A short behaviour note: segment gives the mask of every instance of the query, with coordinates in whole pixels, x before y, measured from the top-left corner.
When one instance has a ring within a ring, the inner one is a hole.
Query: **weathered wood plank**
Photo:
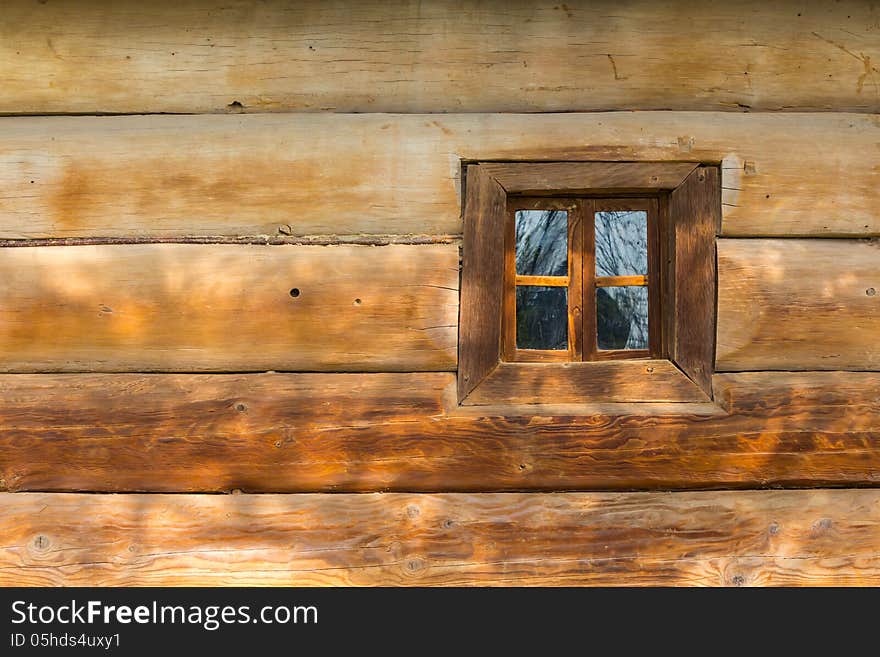
[[[0,118],[0,203],[0,238],[189,236],[194,235],[253,235],[462,234],[460,182],[462,160],[613,160],[722,162],[723,233],[735,236],[801,236],[880,235],[880,208],[873,155],[880,143],[880,119],[876,116],[839,114],[615,113],[610,114],[397,116],[381,115],[318,115]]]
[[[455,375],[451,373],[398,374],[104,375],[0,375],[0,487],[6,490],[203,492],[239,489],[256,492],[545,490],[877,485],[880,479],[880,373],[775,373],[715,375],[716,396],[730,414],[677,411],[670,405],[645,404],[642,412],[540,415],[474,407],[454,409]]]
[[[709,402],[708,396],[668,360],[620,360],[564,363],[500,363],[470,394],[464,402],[468,405],[533,404],[552,399],[554,404],[582,404],[638,402]]]
[[[716,370],[723,371],[764,370],[880,370],[880,244],[874,242],[835,240],[725,240],[718,240],[719,271]]]
[[[497,111],[512,112],[633,109],[752,110],[836,110],[879,111],[877,7],[855,0],[834,3],[748,0],[734,3],[571,0],[567,3],[499,0],[470,4],[436,2],[320,1],[174,0],[105,3],[100,0],[37,3],[26,0],[6,0],[0,31],[0,76],[5,82],[0,112],[32,113],[285,111],[412,112]]]
[[[672,333],[667,337],[671,355],[675,363],[706,393],[711,394],[715,345],[716,317],[713,311],[716,306],[716,235],[720,222],[720,201],[715,195],[719,188],[719,172],[715,167],[700,167],[689,175],[686,181],[669,195],[668,206],[672,224],[669,228],[670,240],[668,257],[671,261],[670,284],[672,295],[667,313],[671,315],[666,322]]]
[[[803,490],[652,493],[280,495],[126,495],[0,494],[0,586],[286,585],[305,586],[348,585],[878,585],[880,580],[880,490]]]
[[[456,363],[458,295],[458,248],[453,245],[400,246],[283,246],[146,244],[142,245],[11,248],[0,251],[0,371],[252,371],[256,370],[377,371],[455,370]]]
[[[589,163],[491,163],[483,165],[483,170],[498,181],[507,192],[513,194],[579,194],[604,191],[621,192],[627,191],[672,190],[679,186],[697,165],[689,162],[673,163],[644,162],[640,163],[593,162]]]
[[[502,335],[502,300],[510,291],[504,289],[504,271],[505,255],[504,244],[507,198],[503,189],[481,166],[473,165],[467,168],[468,197],[464,213],[464,237],[462,251],[462,271],[459,322],[463,339],[460,346],[460,365],[458,375],[458,398],[463,399],[479,384],[498,362]]]

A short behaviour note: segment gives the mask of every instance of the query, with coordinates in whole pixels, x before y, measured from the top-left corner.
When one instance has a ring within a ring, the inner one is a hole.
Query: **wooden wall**
[[[877,584],[874,526],[880,519],[876,486],[880,480],[880,63],[880,9],[863,2],[468,2],[97,2],[9,2],[0,18],[0,181],[0,394],[0,584],[618,584]],[[682,409],[660,403],[627,408],[556,406],[539,416],[524,406],[489,410],[455,404],[463,162],[479,160],[687,161],[721,165],[723,222],[719,240],[715,401]],[[377,561],[371,535],[392,547]]]

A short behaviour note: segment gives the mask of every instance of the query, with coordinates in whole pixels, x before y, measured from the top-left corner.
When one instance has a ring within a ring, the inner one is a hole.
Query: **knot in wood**
[[[406,560],[405,569],[408,574],[415,574],[425,569],[426,565],[423,559],[416,557],[414,557]]]

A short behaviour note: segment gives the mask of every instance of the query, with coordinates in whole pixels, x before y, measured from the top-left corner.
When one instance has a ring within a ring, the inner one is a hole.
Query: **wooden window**
[[[459,401],[466,405],[527,404],[704,403],[711,399],[716,290],[715,239],[720,223],[720,177],[717,167],[688,163],[486,163],[467,166],[459,344]]]
[[[657,198],[571,198],[509,197],[505,235],[505,284],[503,315],[503,361],[548,362],[606,360],[662,357],[661,290],[660,283],[659,204]]]

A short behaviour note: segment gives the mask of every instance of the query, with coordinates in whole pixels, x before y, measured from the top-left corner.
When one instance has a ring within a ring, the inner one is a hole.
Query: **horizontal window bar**
[[[515,280],[516,285],[521,286],[538,286],[565,287],[569,285],[569,277],[550,276],[516,275]]]
[[[648,276],[644,275],[634,275],[632,276],[613,276],[597,277],[595,280],[596,287],[640,286],[648,286]]]

